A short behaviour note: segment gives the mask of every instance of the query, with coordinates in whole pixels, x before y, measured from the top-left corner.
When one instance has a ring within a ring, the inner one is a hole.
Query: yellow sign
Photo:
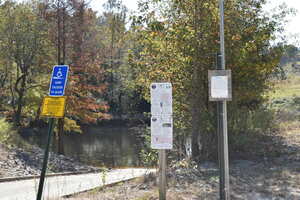
[[[66,97],[64,96],[60,97],[56,97],[48,96],[43,98],[43,103],[41,111],[41,116],[46,117],[60,118],[64,117],[65,106],[66,102]]]

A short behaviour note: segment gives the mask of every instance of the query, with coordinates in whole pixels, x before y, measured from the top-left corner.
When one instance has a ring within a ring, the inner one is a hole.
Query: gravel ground
[[[238,160],[230,166],[230,195],[232,200],[300,200],[300,170],[289,168],[282,166],[275,168],[270,164],[265,164],[244,160]],[[216,165],[211,163],[202,163],[204,164],[196,169],[186,169],[180,168],[169,171],[168,176],[167,200],[214,200],[219,199],[219,190],[218,171]],[[94,200],[158,200],[158,188],[156,182],[156,178],[152,176],[141,179],[95,190],[87,193],[83,193],[66,199],[70,200],[81,200],[85,199]],[[295,165],[299,166],[299,161]]]
[[[8,148],[0,144],[0,178],[9,177],[13,177],[33,175],[40,175],[44,154],[44,150],[37,147],[33,147],[28,151],[18,148]],[[48,173],[70,172],[89,171],[93,171],[99,169],[97,168],[93,167],[82,164],[71,158],[62,155],[58,155],[51,152],[49,155],[48,166]]]
[[[270,159],[250,160],[230,160],[230,195],[232,200],[300,200],[300,134],[293,134],[284,136],[283,154],[279,157]],[[218,164],[211,162],[202,162],[192,168],[183,168],[184,163],[180,164],[169,169],[167,178],[168,182],[167,197],[168,200],[214,200],[219,199],[219,177]],[[67,199],[69,200],[83,200],[87,199],[92,200],[158,200],[158,190],[156,176],[152,175],[138,180],[123,183],[109,187],[101,188],[89,192],[76,195]]]

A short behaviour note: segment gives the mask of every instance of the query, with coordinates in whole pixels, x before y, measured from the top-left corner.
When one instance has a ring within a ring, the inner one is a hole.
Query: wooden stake
[[[159,152],[159,200],[166,200],[166,150],[160,149]]]

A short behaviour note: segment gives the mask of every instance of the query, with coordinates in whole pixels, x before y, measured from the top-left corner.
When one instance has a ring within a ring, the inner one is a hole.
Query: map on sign
[[[162,118],[161,116],[153,116],[151,119],[151,148],[156,149],[172,149],[173,141],[173,127],[172,116]]]
[[[154,115],[172,115],[172,87],[171,83],[154,83],[152,84],[151,85],[151,114]]]
[[[152,114],[151,121],[151,148],[156,149],[172,149],[173,143],[173,131],[172,108],[172,87],[171,83],[152,83],[150,87],[151,99],[151,116]]]
[[[67,65],[57,65],[59,66],[54,66],[53,68],[50,85],[49,92],[49,96],[63,96],[64,94],[64,92],[67,81],[68,74],[69,68]]]
[[[42,107],[41,112],[41,116],[46,117],[60,118],[64,117],[65,107],[66,101],[66,97],[53,97],[49,96],[44,98]]]

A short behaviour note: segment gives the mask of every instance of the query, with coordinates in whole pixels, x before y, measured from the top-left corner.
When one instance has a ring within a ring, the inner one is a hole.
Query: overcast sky
[[[289,22],[286,27],[286,35],[290,38],[289,41],[293,43],[297,42],[297,45],[300,45],[300,0],[268,0],[268,3],[266,9],[268,11],[283,3],[286,3],[288,7],[298,10],[296,16],[290,17],[288,18]],[[91,0],[91,7],[99,12],[101,12],[102,6],[106,1],[107,0]],[[127,6],[127,8],[128,8],[133,11],[137,9],[137,1],[139,0],[123,0],[123,4]],[[226,2],[226,0],[225,0],[225,4]]]

